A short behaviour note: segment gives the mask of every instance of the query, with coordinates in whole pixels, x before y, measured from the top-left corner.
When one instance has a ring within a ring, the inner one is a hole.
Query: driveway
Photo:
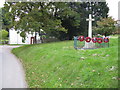
[[[27,88],[27,84],[25,80],[25,76],[23,68],[21,63],[11,52],[12,49],[20,46],[14,46],[2,45],[4,46],[0,45],[0,65],[2,62],[2,72],[1,71],[0,74],[2,73],[2,81],[0,84],[2,83],[2,88]]]

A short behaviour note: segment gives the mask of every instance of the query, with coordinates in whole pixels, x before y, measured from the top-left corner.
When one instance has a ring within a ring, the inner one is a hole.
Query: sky
[[[106,1],[108,4],[109,10],[110,8],[108,15],[111,16],[116,20],[118,20],[118,3],[120,0],[106,0]],[[0,0],[0,7],[3,7],[3,5],[5,1],[6,0]],[[120,12],[119,11],[119,13],[120,13]]]
[[[109,12],[109,16],[111,16],[116,20],[118,20],[118,2],[120,2],[120,0],[106,0],[106,1],[108,4],[109,10],[110,8]],[[119,12],[120,14],[120,11]]]

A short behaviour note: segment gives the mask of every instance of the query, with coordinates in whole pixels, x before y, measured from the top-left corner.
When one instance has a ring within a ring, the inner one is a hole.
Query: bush
[[[0,39],[7,39],[8,37],[7,38],[8,34],[8,31],[4,30],[0,30]]]
[[[8,31],[4,30],[0,30],[0,44],[8,44]]]
[[[116,32],[116,27],[115,26],[116,22],[113,18],[112,20],[112,17],[107,17],[109,18],[101,18],[101,20],[99,21],[97,21],[97,27],[94,27],[93,32],[95,34],[99,33],[100,34],[107,36],[112,34],[112,33]]]

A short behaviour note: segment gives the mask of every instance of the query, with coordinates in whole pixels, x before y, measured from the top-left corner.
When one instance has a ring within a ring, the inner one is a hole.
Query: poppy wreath
[[[97,42],[97,38],[95,36],[93,39],[92,37],[92,42],[95,43]]]
[[[91,38],[90,37],[86,37],[86,42],[90,42],[91,40]]]
[[[105,37],[104,40],[105,43],[108,43],[109,42],[109,38]]]
[[[80,41],[84,41],[84,36],[79,36],[78,39]]]
[[[97,38],[97,41],[99,44],[103,42],[103,39],[101,38]]]

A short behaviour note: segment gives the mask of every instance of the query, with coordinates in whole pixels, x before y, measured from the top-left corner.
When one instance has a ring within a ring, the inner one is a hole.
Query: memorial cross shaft
[[[86,19],[86,21],[89,21],[88,33],[88,37],[92,38],[92,21],[95,21],[95,19],[92,19],[92,15],[90,13],[89,15],[89,19]]]

